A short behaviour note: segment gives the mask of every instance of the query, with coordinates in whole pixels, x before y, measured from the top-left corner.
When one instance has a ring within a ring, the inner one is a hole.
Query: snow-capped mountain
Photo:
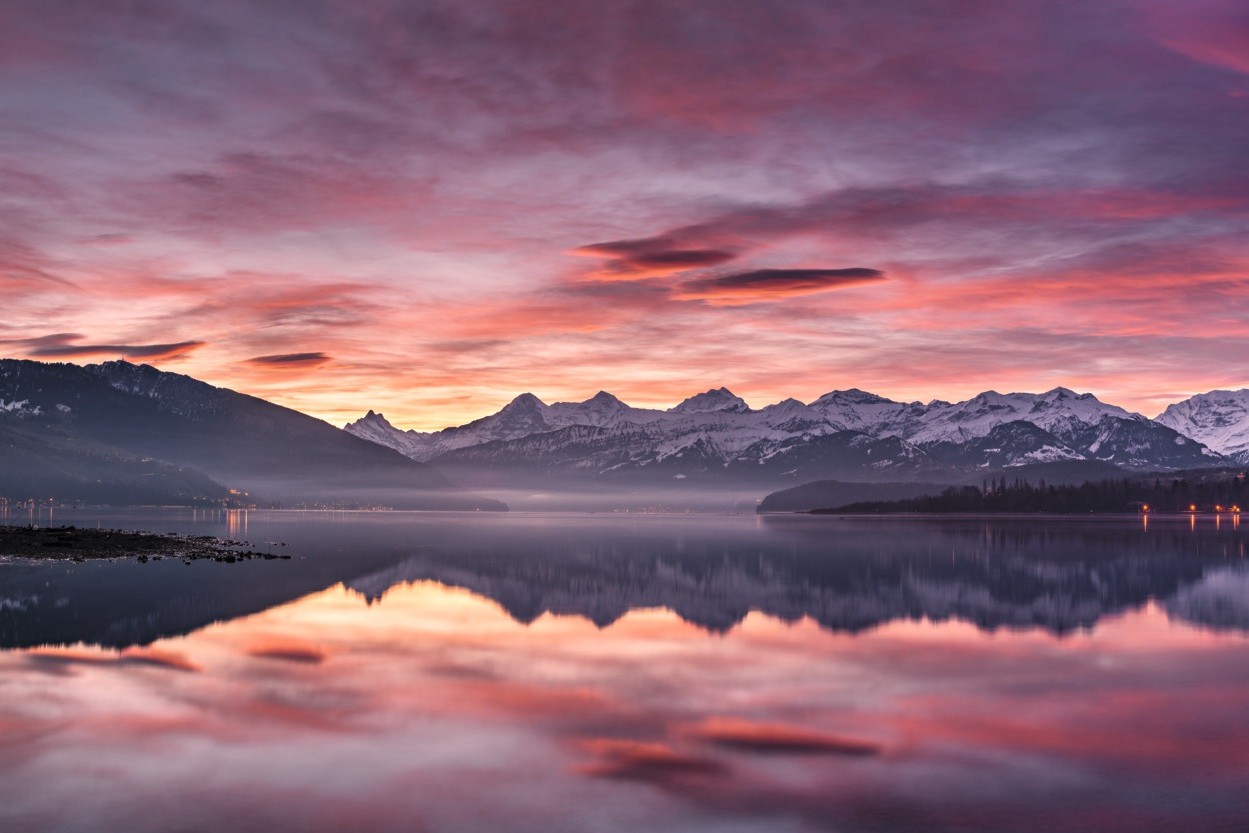
[[[499,441],[513,440],[572,426],[611,426],[623,424],[643,424],[664,417],[667,412],[632,408],[604,390],[580,403],[555,403],[548,405],[530,393],[521,394],[495,414],[455,427],[436,432],[420,432],[395,428],[382,414],[370,410],[364,417],[344,427],[352,434],[395,449],[413,459],[423,462],[453,451]]]
[[[1249,463],[1249,388],[1235,391],[1217,389],[1168,406],[1155,420],[1185,435],[1203,443],[1213,450],[1241,463]]]
[[[963,402],[900,403],[857,389],[830,392],[807,404],[792,398],[757,410],[723,387],[695,395],[667,410],[633,408],[605,391],[584,402],[546,404],[532,394],[522,394],[495,414],[461,426],[430,433],[399,430],[374,411],[345,428],[349,432],[451,471],[486,468],[617,476],[639,473],[677,479],[714,476],[742,480],[792,480],[850,476],[865,480],[932,475],[951,475],[1045,463],[1099,462],[1139,469],[1175,469],[1218,464],[1224,459],[1176,430],[1085,394],[1058,387],[1043,394],[986,392]]]
[[[1144,417],[1130,413],[1119,407],[1103,403],[1091,394],[1081,394],[1059,387],[1042,394],[984,392],[964,402],[954,403],[932,402],[920,412],[908,411],[891,426],[883,429],[888,433],[897,433],[917,443],[948,442],[958,443],[986,436],[999,426],[1016,421],[1027,422],[1064,440],[1072,439],[1108,418],[1147,421]]]
[[[751,410],[745,401],[733,394],[726,387],[720,387],[688,398],[669,410],[672,414],[690,414],[719,412],[746,413]]]
[[[833,423],[878,437],[897,436],[923,448],[964,457],[967,450],[980,448],[1004,455],[998,465],[1090,459],[1136,468],[1202,465],[1200,452],[1187,438],[1174,436],[1174,431],[1159,431],[1159,425],[1143,416],[1103,402],[1089,393],[1082,394],[1060,387],[1042,394],[984,392],[964,402],[899,403],[857,390],[831,392],[811,404]],[[1003,426],[1018,422],[1043,433],[1018,427],[1010,437],[1003,435]]]

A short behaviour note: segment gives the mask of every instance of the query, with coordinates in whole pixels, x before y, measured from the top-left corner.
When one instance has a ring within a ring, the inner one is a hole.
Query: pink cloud
[[[1182,7],[1158,2],[1144,3],[1146,18],[1154,35],[1161,43],[1192,59],[1243,74],[1249,74],[1249,18],[1245,15],[1243,5],[1225,0],[1198,0]]]
[[[727,384],[753,401],[805,398],[848,384],[900,396],[953,398],[985,388],[1090,387],[1117,404],[1154,408],[1168,394],[1244,384],[1229,356],[1246,350],[1244,288],[1249,187],[1244,175],[1243,24],[1236,2],[1002,3],[970,10],[915,0],[860,11],[801,0],[775,10],[737,1],[656,11],[635,5],[589,10],[530,0],[421,10],[383,3],[309,11],[171,2],[159,8],[19,4],[3,10],[1,101],[15,126],[1,156],[0,283],[7,295],[0,335],[21,356],[50,333],[81,333],[64,357],[106,357],[110,348],[192,347],[149,358],[180,361],[179,369],[341,421],[375,407],[402,423],[434,428],[476,417],[525,388],[568,399],[606,388],[634,402],[668,405],[695,389]],[[849,268],[880,270],[886,281],[832,274]],[[308,355],[334,357],[277,363],[250,359]]]

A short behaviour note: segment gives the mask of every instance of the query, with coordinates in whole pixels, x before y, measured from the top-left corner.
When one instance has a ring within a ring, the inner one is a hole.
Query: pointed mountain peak
[[[517,396],[507,405],[503,408],[501,412],[508,412],[538,410],[543,410],[546,406],[538,397],[531,393],[526,392]]]
[[[515,398],[495,414],[476,421],[468,425],[489,425],[491,431],[502,431],[498,436],[519,436],[522,432],[545,430],[548,426],[546,418],[550,408],[532,393],[523,393]]]
[[[624,406],[624,403],[616,396],[604,390],[601,390],[592,397],[584,401],[582,404],[593,405]]]
[[[811,417],[817,419],[822,418],[806,404],[795,398],[788,398],[760,409],[760,414],[765,414],[771,419],[791,419],[795,417]]]
[[[1099,402],[1093,393],[1078,393],[1066,387],[1059,386],[1042,394],[1041,398],[1050,401],[1075,400]]]
[[[823,395],[811,404],[821,404],[828,405],[832,404],[851,405],[874,404],[896,404],[894,401],[867,391],[856,388],[844,390],[835,390]]]
[[[770,412],[783,412],[787,413],[792,412],[796,413],[810,411],[810,406],[795,398],[790,397],[776,403],[769,405],[760,410]]]
[[[717,389],[712,389],[688,398],[669,410],[670,412],[683,414],[690,413],[731,412],[747,412],[751,410],[746,402],[723,386]]]
[[[353,422],[347,424],[343,427],[347,429],[352,427],[375,426],[383,428],[393,428],[394,426],[386,419],[382,413],[373,411],[371,408],[364,416]]]

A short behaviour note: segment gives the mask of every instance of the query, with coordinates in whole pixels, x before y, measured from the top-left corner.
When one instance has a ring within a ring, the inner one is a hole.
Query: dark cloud
[[[649,238],[611,241],[584,246],[574,250],[576,254],[609,258],[604,271],[626,274],[635,273],[645,276],[709,267],[725,263],[737,257],[737,252],[723,247],[707,245],[702,241],[683,239],[673,233]]]
[[[26,655],[26,661],[33,669],[50,676],[73,677],[80,673],[79,668],[83,666],[100,666],[116,662],[118,658],[114,655],[56,650],[37,650]]]
[[[248,655],[255,658],[277,660],[302,664],[319,664],[325,661],[327,657],[324,651],[314,646],[292,645],[276,645],[274,646],[260,647],[247,651]]]
[[[875,269],[858,267],[828,269],[763,269],[727,275],[691,283],[693,287],[744,289],[760,288],[829,287],[872,280],[883,279],[884,273]]]
[[[866,283],[884,280],[884,273],[877,269],[854,267],[829,269],[762,269],[736,273],[692,281],[683,284],[678,297],[689,299],[734,296],[764,299],[831,290]]]
[[[122,652],[121,662],[134,665],[147,666],[185,672],[196,672],[203,671],[201,667],[183,654],[150,648],[131,648]]]
[[[77,667],[84,666],[126,665],[143,666],[186,672],[199,672],[202,668],[182,654],[151,648],[132,648],[118,653],[95,652],[57,649],[40,650],[27,654],[27,661],[43,672],[55,676],[75,676]]]
[[[612,241],[587,245],[574,250],[578,253],[599,256],[625,258],[630,258],[648,253],[673,248],[678,244],[671,236],[664,235],[655,237]]]
[[[698,249],[696,250],[666,250],[642,254],[626,259],[627,263],[645,268],[662,268],[685,269],[716,265],[732,259],[736,256],[728,251],[709,249]]]
[[[15,339],[0,340],[0,344],[6,344],[24,347],[44,348],[48,347],[66,345],[83,338],[83,334],[65,332],[67,333],[54,333],[43,336]]]
[[[589,742],[585,746],[600,759],[579,769],[583,774],[614,779],[634,780],[660,784],[691,776],[718,776],[727,773],[727,767],[715,759],[693,755],[675,750],[663,743],[626,740],[605,739]]]
[[[737,720],[711,720],[684,733],[688,737],[696,738],[717,746],[738,751],[768,754],[788,754],[866,757],[877,755],[882,751],[880,745],[873,742],[836,736],[800,728],[751,723]]]
[[[99,355],[116,355],[132,358],[152,359],[181,357],[205,345],[203,341],[190,340],[172,343],[139,345],[107,344],[82,345],[61,343],[51,346],[42,346],[29,351],[29,355],[40,357],[83,357]]]
[[[983,177],[957,184],[926,183],[851,187],[827,191],[801,201],[743,204],[722,209],[692,224],[673,228],[651,237],[600,244],[577,251],[630,258],[679,244],[690,248],[690,241],[711,241],[738,253],[800,235],[828,236],[856,240],[866,249],[882,244],[906,258],[926,249],[953,250],[950,240],[978,241],[976,248],[967,247],[967,257],[989,258],[1007,268],[1021,257],[1021,236],[1036,248],[1026,252],[1029,257],[1054,257],[1055,251],[1089,251],[1130,241],[1166,241],[1177,234],[1177,217],[1205,230],[1200,238],[1243,227],[1249,201],[1249,179],[1233,179],[1195,189],[1171,181],[1158,186],[1033,183],[999,177]]]
[[[332,361],[331,357],[322,352],[304,352],[298,353],[268,355],[255,357],[245,360],[250,364],[264,366],[280,366],[284,367],[299,366],[316,366]]]

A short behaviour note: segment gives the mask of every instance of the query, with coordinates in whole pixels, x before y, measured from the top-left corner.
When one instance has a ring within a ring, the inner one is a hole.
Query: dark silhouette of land
[[[1022,479],[993,478],[978,486],[949,487],[939,494],[886,501],[858,501],[834,507],[811,510],[815,514],[894,513],[1031,513],[1064,514],[1149,512],[1209,512],[1238,514],[1243,506],[1249,509],[1249,491],[1245,472],[1225,469],[1186,476],[1108,479],[1073,485],[1047,485],[1043,481],[1035,485]]]
[[[77,528],[73,526],[53,527],[18,526],[0,526],[0,556],[47,561],[78,561],[134,557],[144,562],[150,559],[177,558],[187,561],[206,558],[231,563],[252,558],[289,559],[289,554],[251,551],[246,543],[209,536],[189,536],[114,529]]]

